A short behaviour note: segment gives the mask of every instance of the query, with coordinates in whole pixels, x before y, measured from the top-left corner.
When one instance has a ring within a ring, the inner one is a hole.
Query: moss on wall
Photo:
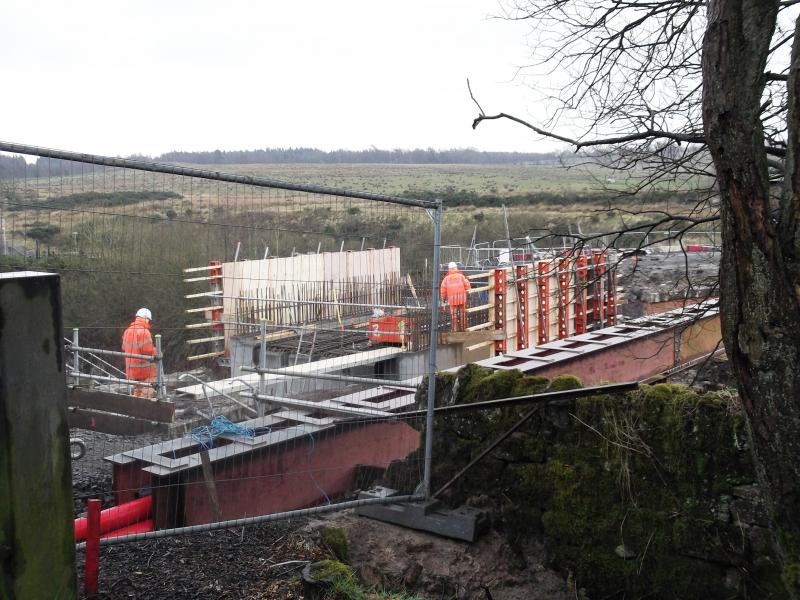
[[[530,537],[544,537],[551,565],[574,578],[576,586],[586,588],[590,598],[779,598],[782,592],[777,565],[771,550],[768,522],[757,486],[741,414],[724,394],[699,395],[685,386],[658,384],[625,395],[588,398],[539,408],[531,420],[447,491],[445,500],[453,504],[474,503],[492,508],[494,524],[522,547]],[[436,417],[434,489],[533,408],[525,406]],[[515,371],[489,371],[470,364],[437,386],[437,405],[480,401],[579,386],[577,378],[563,375],[550,382]]]

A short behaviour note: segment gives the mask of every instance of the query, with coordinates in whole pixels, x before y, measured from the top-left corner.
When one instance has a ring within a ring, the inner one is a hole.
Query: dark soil
[[[736,389],[736,383],[730,363],[725,357],[713,357],[701,363],[698,367],[677,373],[669,378],[669,383],[678,383],[691,386],[700,392],[717,391],[724,389],[729,389],[734,393]]]
[[[119,599],[220,599],[302,598],[301,589],[295,577],[307,562],[298,562],[282,565],[287,561],[308,561],[320,558],[320,549],[301,543],[292,537],[291,533],[306,522],[296,520],[286,522],[148,541],[101,547],[101,555],[98,598]],[[78,571],[82,580],[84,565],[84,551],[78,551]]]
[[[95,475],[85,475],[79,480],[73,480],[73,494],[75,517],[81,516],[85,513],[88,499],[100,499],[102,502],[102,507],[105,508],[114,504],[113,499],[111,474],[100,473]]]

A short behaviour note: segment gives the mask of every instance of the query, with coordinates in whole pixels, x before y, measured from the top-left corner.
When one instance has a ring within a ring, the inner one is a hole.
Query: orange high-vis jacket
[[[448,273],[444,278],[440,287],[440,295],[442,300],[447,302],[452,306],[466,305],[467,301],[467,293],[471,288],[471,282],[457,269],[450,269]]]
[[[148,320],[138,316],[124,332],[122,342],[122,351],[126,353],[155,356],[156,352],[150,332],[150,324]],[[156,365],[144,359],[125,357],[126,378],[137,381],[150,381],[156,377]]]

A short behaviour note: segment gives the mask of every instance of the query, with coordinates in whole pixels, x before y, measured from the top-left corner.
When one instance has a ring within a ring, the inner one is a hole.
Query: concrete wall
[[[247,302],[248,309],[262,310],[266,304],[270,311],[267,317],[271,323],[283,324],[294,323],[293,308],[287,301],[314,296],[314,300],[337,301],[346,302],[347,287],[355,282],[371,283],[364,288],[370,291],[370,297],[364,298],[364,302],[379,304],[377,293],[392,282],[398,283],[400,276],[400,248],[393,247],[384,249],[373,249],[356,252],[336,252],[223,263],[223,313],[226,320],[250,320],[250,313],[237,315],[237,307],[242,306],[237,297],[254,298],[253,302]],[[337,318],[337,307],[318,305],[311,312],[320,316],[319,320]],[[227,344],[235,327],[226,325],[225,335]],[[340,307],[339,314],[346,315],[353,311],[350,307]]]
[[[643,302],[644,315],[652,315],[666,312],[686,306],[690,306],[698,304],[706,300],[706,298],[700,299],[677,299],[654,302]]]
[[[387,361],[383,373],[399,380],[404,380],[425,375],[428,365],[429,355],[428,350],[414,352],[407,352],[399,355]],[[439,370],[447,369],[464,364],[462,348],[461,344],[448,344],[437,347],[437,366]]]
[[[403,422],[388,422],[360,426],[342,427],[310,436],[305,436],[284,444],[234,456],[229,459],[213,463],[214,478],[223,520],[299,509],[324,502],[326,494],[332,500],[353,489],[356,465],[367,465],[386,468],[392,460],[404,458],[419,447],[421,433]],[[181,486],[154,487],[154,522],[157,528],[213,522],[213,508],[200,468],[181,474]],[[180,497],[175,495],[180,489]]]
[[[660,373],[675,366],[676,330],[670,329],[647,337],[634,339],[624,344],[613,346],[607,349],[594,351],[527,372],[532,375],[540,375],[551,378],[561,374],[571,374],[577,376],[584,385],[598,385],[604,383],[632,381],[639,381]],[[719,317],[715,315],[698,321],[685,328],[677,330],[680,343],[678,349],[681,363],[700,357],[717,349],[721,338]]]

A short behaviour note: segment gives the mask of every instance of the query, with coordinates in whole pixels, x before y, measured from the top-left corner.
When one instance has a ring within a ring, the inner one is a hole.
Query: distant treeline
[[[39,158],[33,163],[28,164],[23,157],[18,155],[12,156],[0,155],[0,179],[7,178],[30,178],[90,174],[93,168],[99,169],[102,167],[97,167],[87,164],[57,159]]]
[[[360,151],[340,150],[328,152],[312,148],[275,148],[261,150],[185,152],[179,151],[169,152],[156,157],[133,155],[131,159],[172,163],[186,163],[210,165],[245,164],[288,164],[292,163],[319,164],[551,164],[559,159],[560,153],[485,152],[469,149],[434,150],[430,149],[400,150],[384,150],[372,149]],[[21,156],[0,155],[0,179],[14,177],[68,176],[92,172],[92,165],[56,159],[38,158],[35,163],[28,164]]]
[[[23,177],[26,171],[26,161],[20,156],[12,156],[0,155],[0,178],[15,177]]]
[[[389,164],[503,164],[524,163],[541,164],[550,163],[557,159],[559,155],[554,153],[485,152],[469,149],[436,150],[432,149],[396,150],[387,150],[373,149],[357,151],[347,150],[337,150],[328,152],[312,148],[270,148],[262,150],[195,152],[170,152],[156,157],[157,161],[202,164],[276,164],[297,163],[320,164],[376,163]]]

